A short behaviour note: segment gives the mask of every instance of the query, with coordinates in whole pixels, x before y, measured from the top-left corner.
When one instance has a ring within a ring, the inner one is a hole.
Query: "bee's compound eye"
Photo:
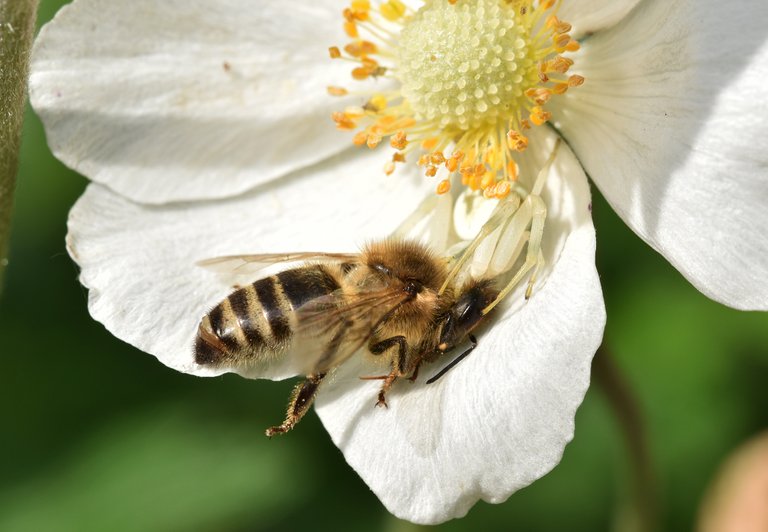
[[[422,285],[416,281],[410,280],[405,283],[404,291],[410,296],[414,297],[422,291]]]

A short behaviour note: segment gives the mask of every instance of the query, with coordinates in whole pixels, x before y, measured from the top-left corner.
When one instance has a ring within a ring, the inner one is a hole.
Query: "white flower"
[[[394,515],[420,523],[437,523],[464,514],[479,498],[497,503],[552,469],[573,434],[573,416],[587,388],[590,360],[601,339],[605,316],[594,260],[594,238],[585,170],[628,224],[709,297],[738,308],[768,308],[768,241],[764,234],[768,213],[766,90],[763,80],[768,61],[764,23],[768,7],[741,0],[725,7],[711,0],[659,1],[565,0],[557,16],[572,23],[574,70],[587,81],[546,103],[555,131],[540,126],[527,133],[531,146],[517,159],[522,184],[529,187],[540,168],[547,169],[542,196],[549,208],[542,247],[547,263],[531,299],[524,304],[519,289],[480,338],[480,346],[454,370],[432,385],[404,383],[391,394],[389,410],[373,409],[378,383],[357,379],[368,372],[359,357],[343,365],[317,398],[317,413],[346,458]],[[232,0],[172,2],[76,0],[42,31],[33,53],[31,99],[46,124],[50,146],[60,159],[94,180],[70,214],[69,248],[89,292],[90,313],[113,333],[181,371],[205,376],[218,373],[194,363],[192,348],[199,318],[232,288],[194,265],[199,259],[226,254],[310,250],[349,251],[366,240],[386,237],[414,212],[433,187],[410,165],[399,165],[395,176],[382,174],[382,151],[347,150],[351,136],[328,127],[329,116],[346,103],[326,96],[325,87],[348,83],[349,63],[328,60],[328,46],[343,43],[338,3],[328,0],[254,4]],[[442,252],[467,228],[451,223],[453,201],[447,194],[419,219],[419,233]],[[551,168],[544,164],[559,133],[564,137]]]

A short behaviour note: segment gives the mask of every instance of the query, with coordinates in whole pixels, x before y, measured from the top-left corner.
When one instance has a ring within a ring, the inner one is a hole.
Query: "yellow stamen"
[[[377,94],[372,97],[369,101],[370,105],[372,106],[374,111],[380,111],[384,110],[387,106],[387,99],[383,95]]]
[[[389,0],[381,5],[380,10],[382,15],[385,19],[389,21],[394,22],[401,18],[405,14],[406,6],[399,0]]]
[[[356,23],[352,21],[347,21],[343,23],[343,28],[347,36],[351,38],[356,38],[359,36]]]
[[[364,40],[360,40],[352,43],[347,44],[344,48],[346,53],[353,57],[362,57],[378,53],[377,52],[377,48],[375,44],[369,41]]]
[[[349,7],[343,11],[345,29],[352,39],[341,51],[334,47],[329,54],[356,62],[351,75],[357,81],[386,75],[400,82],[399,90],[383,93],[369,93],[363,105],[333,115],[339,129],[362,129],[353,138],[353,143],[374,148],[388,138],[390,147],[397,151],[385,166],[385,172],[391,175],[397,162],[404,162],[406,153],[422,151],[417,163],[430,178],[444,167],[447,174],[437,187],[446,193],[453,175],[460,174],[462,184],[489,197],[502,198],[513,192],[512,184],[519,179],[517,160],[532,142],[526,132],[551,120],[552,115],[546,107],[552,99],[585,82],[583,76],[567,74],[575,62],[566,54],[579,48],[579,44],[570,37],[571,25],[556,15],[562,0],[428,0],[415,13],[400,0],[350,0]],[[328,87],[329,94],[341,96],[349,93],[341,87]],[[358,37],[359,29],[366,30],[367,40]]]
[[[390,142],[391,147],[398,150],[403,150],[407,146],[407,142],[406,133],[401,130],[391,137]]]
[[[336,96],[344,96],[348,94],[348,92],[346,88],[333,86],[328,86],[327,89],[329,95]]]

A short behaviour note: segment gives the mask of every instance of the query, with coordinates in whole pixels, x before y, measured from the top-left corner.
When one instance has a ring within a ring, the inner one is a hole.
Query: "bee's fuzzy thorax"
[[[367,243],[362,252],[361,261],[373,269],[385,270],[394,277],[404,281],[416,281],[427,289],[437,291],[445,280],[447,273],[442,259],[437,257],[429,248],[417,242],[397,239],[389,239],[381,241]]]

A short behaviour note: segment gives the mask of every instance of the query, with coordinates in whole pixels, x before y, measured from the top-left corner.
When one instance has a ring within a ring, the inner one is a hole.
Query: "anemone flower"
[[[346,10],[329,0],[258,4],[229,0],[180,2],[75,0],[41,31],[32,59],[31,98],[46,127],[50,146],[59,159],[93,180],[70,214],[68,248],[89,291],[89,312],[115,335],[180,371],[208,377],[230,369],[252,378],[287,378],[288,373],[252,368],[212,369],[195,363],[193,345],[200,317],[232,290],[233,278],[217,277],[195,265],[202,259],[224,255],[292,251],[352,251],[363,242],[396,234],[421,239],[446,256],[481,234],[466,266],[473,276],[510,276],[521,268],[527,283],[516,281],[471,356],[435,382],[405,382],[392,389],[388,409],[373,408],[379,383],[358,379],[371,371],[365,356],[350,358],[321,388],[315,405],[321,420],[346,459],[394,515],[419,523],[438,523],[464,514],[479,499],[498,503],[553,468],[573,434],[573,416],[588,386],[590,361],[601,340],[606,315],[594,262],[595,238],[590,212],[588,174],[625,221],[709,297],[739,309],[765,309],[768,303],[768,240],[765,235],[768,183],[763,174],[768,158],[764,73],[768,69],[764,27],[768,6],[740,0],[725,7],[710,0],[549,1],[435,0],[419,3],[355,0]]]

